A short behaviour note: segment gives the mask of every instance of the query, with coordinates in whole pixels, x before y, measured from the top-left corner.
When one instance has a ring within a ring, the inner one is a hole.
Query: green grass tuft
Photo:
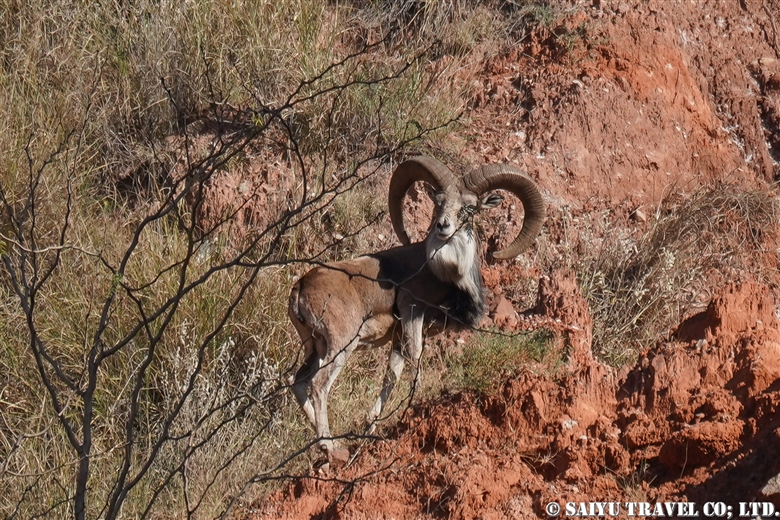
[[[468,344],[464,345],[460,352],[446,355],[446,387],[455,391],[466,390],[484,394],[493,391],[508,378],[516,375],[521,368],[530,361],[543,362],[554,365],[554,361],[547,359],[554,338],[549,331],[541,330],[532,332],[508,335],[491,332],[481,332],[474,334]]]

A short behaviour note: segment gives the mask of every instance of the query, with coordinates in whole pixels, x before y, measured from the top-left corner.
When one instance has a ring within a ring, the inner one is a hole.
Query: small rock
[[[780,91],[780,71],[771,76],[766,85],[768,90],[773,90]]]
[[[780,499],[780,473],[770,479],[765,486],[761,489],[760,493],[763,498],[775,501]]]
[[[574,427],[578,425],[577,421],[573,419],[567,419],[562,422],[562,426],[564,430],[570,430],[574,428]]]
[[[336,468],[340,468],[347,464],[350,458],[350,452],[346,449],[336,449],[328,453],[329,463],[331,464]]]
[[[500,327],[514,327],[517,323],[517,314],[512,305],[504,295],[501,295],[500,299],[491,317],[494,323]]]
[[[631,213],[630,218],[637,222],[642,222],[642,223],[647,221],[647,217],[645,213],[639,208],[638,208]]]

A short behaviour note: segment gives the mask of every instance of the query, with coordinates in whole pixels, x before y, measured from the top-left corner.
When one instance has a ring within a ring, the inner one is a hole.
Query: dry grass
[[[712,285],[713,278],[722,282],[750,271],[761,278],[761,260],[771,252],[770,246],[775,238],[778,207],[774,195],[770,190],[747,191],[724,185],[717,185],[702,189],[691,196],[670,198],[660,204],[647,232],[637,239],[626,234],[612,233],[599,242],[595,240],[587,247],[581,248],[587,253],[575,261],[578,277],[594,318],[594,349],[601,358],[614,366],[633,361],[638,353],[669,333],[687,314],[706,305],[710,297],[704,288]]]
[[[218,139],[191,126],[192,121],[242,115],[241,125],[262,127],[270,113],[247,108],[284,106],[299,88],[295,103],[280,118],[289,133],[285,160],[302,162],[322,180],[312,191],[333,189],[360,159],[426,143],[414,137],[456,118],[465,102],[457,77],[460,62],[487,40],[509,34],[520,23],[487,5],[469,2],[431,3],[399,27],[390,5],[330,5],[312,0],[293,1],[79,3],[10,1],[0,5],[0,109],[5,123],[0,133],[0,188],[7,205],[0,222],[0,258],[19,258],[6,208],[21,211],[30,190],[35,189],[36,217],[32,234],[40,247],[58,243],[67,213],[69,224],[58,267],[36,296],[35,329],[57,364],[81,386],[87,380],[86,364],[105,301],[114,298],[102,341],[110,346],[145,318],[140,310],[162,306],[182,282],[176,266],[191,258],[184,282],[196,280],[236,252],[224,225],[205,238],[189,239],[184,231],[191,216],[184,210],[146,226],[121,278],[113,274],[143,219],[161,205],[175,172],[203,150],[182,151],[185,128],[192,144],[210,145]],[[149,321],[149,335],[163,331],[156,344],[142,333],[99,368],[93,401],[93,440],[87,518],[99,518],[124,457],[127,430],[134,432],[135,451],[129,461],[135,471],[142,467],[161,435],[160,424],[180,405],[170,436],[125,501],[121,516],[217,517],[235,496],[249,500],[264,472],[284,462],[283,470],[295,474],[311,462],[304,456],[285,463],[312,436],[285,389],[299,351],[286,317],[287,291],[300,267],[284,265],[285,260],[323,250],[320,260],[366,251],[363,230],[385,209],[373,194],[372,179],[359,179],[301,216],[301,223],[283,233],[284,245],[270,260],[280,264],[256,271],[249,265],[218,272],[182,299],[168,324],[161,318]],[[77,459],[43,385],[29,346],[30,331],[7,273],[0,273],[0,512],[6,517],[71,517]],[[336,422],[352,430],[366,413],[353,403],[355,394],[366,395],[363,376],[385,366],[380,352],[370,355],[340,382],[343,397],[333,404]],[[156,349],[140,390],[138,415],[128,427],[132,384],[153,344]],[[66,417],[77,421],[85,411],[79,394],[56,382]],[[382,43],[338,67],[329,67],[373,42]],[[222,169],[239,168],[247,156],[237,153]],[[261,242],[247,258],[256,261],[271,246]],[[39,255],[43,266],[57,258],[53,249]],[[444,57],[443,66],[429,67],[428,59]],[[279,148],[276,134],[260,142]],[[447,128],[426,138],[434,141],[445,136]],[[347,238],[333,246],[335,232]],[[40,184],[30,181],[41,170]]]

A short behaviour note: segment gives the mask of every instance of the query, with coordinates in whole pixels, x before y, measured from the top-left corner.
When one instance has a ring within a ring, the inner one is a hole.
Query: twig
[[[26,247],[16,240],[4,234],[0,233],[0,240],[4,241],[25,252],[32,255],[44,254],[50,252],[55,252],[69,250],[77,251],[89,256],[96,257],[101,257],[99,253],[89,251],[74,245],[62,244],[64,245],[51,246],[35,249]]]
[[[766,0],[762,0],[762,5],[763,9],[768,17],[773,30],[774,41],[773,42],[773,47],[775,51],[777,57],[780,58],[780,44],[778,41],[778,32],[774,16],[771,11],[767,5]]]

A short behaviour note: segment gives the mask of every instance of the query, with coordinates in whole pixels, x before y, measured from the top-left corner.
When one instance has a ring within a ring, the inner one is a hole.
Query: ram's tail
[[[301,323],[306,322],[300,312],[299,305],[299,298],[301,287],[302,280],[299,280],[293,287],[289,298],[288,307],[288,311],[291,318]]]

